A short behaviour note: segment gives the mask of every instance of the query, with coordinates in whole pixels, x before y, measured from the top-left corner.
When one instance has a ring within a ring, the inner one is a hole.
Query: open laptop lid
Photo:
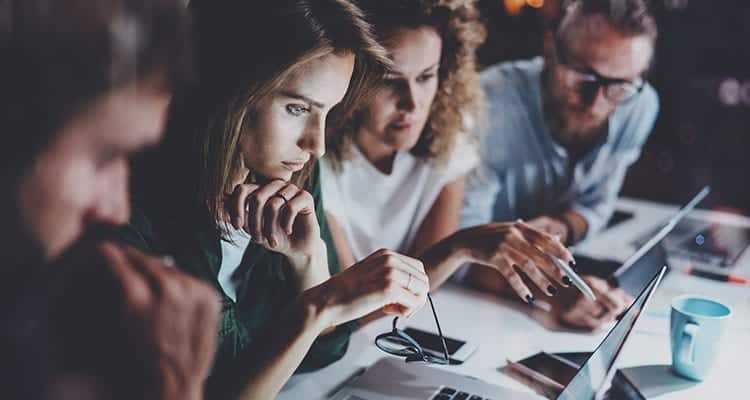
[[[663,266],[624,314],[623,318],[617,323],[560,394],[556,400],[599,400],[607,388],[605,384],[610,381],[615,370],[614,366],[621,351],[636,322],[646,307],[666,271],[667,267]]]
[[[644,244],[621,265],[612,275],[616,282],[649,251],[662,241],[666,235],[670,233],[683,217],[690,213],[710,192],[710,187],[706,186],[698,193],[686,204],[660,229],[655,233],[653,237]],[[660,268],[661,264],[655,267]]]

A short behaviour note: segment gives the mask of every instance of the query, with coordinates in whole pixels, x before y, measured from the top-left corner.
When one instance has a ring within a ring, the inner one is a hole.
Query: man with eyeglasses
[[[566,3],[556,29],[546,37],[544,56],[530,60],[497,64],[483,72],[482,81],[489,105],[489,122],[483,147],[483,164],[469,180],[462,213],[462,226],[471,226],[494,221],[506,221],[522,218],[531,224],[557,236],[568,245],[578,242],[603,228],[611,216],[628,167],[638,159],[642,146],[650,134],[658,113],[658,98],[656,92],[644,79],[653,55],[658,28],[645,0],[573,0]],[[556,301],[561,319],[573,325],[594,328],[614,318],[630,301],[623,292],[611,288],[601,279],[585,277],[601,300],[597,303],[581,298]],[[464,278],[470,283],[494,290],[502,290],[504,286],[496,274],[487,273],[480,267],[472,267]]]

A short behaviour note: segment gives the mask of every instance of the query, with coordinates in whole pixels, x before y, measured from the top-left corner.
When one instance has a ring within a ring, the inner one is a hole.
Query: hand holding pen
[[[546,295],[553,296],[558,293],[560,287],[568,287],[574,284],[573,276],[580,279],[571,268],[562,271],[554,260],[558,259],[570,266],[574,266],[575,262],[571,253],[556,237],[541,231],[521,221],[509,223],[492,223],[464,229],[454,233],[454,243],[461,248],[464,261],[491,267],[502,275],[517,295],[526,302],[533,303],[534,297],[522,276],[524,275]]]
[[[612,321],[626,309],[634,299],[622,289],[613,287],[605,280],[594,276],[585,276],[581,279],[590,287],[596,296],[596,302],[576,291],[570,290],[562,292],[551,304],[554,316],[562,323],[569,326],[591,330],[599,328]]]
[[[596,301],[596,296],[593,290],[587,285],[586,281],[577,274],[574,269],[575,263],[567,263],[560,259],[554,256],[551,256],[556,265],[565,275],[569,277],[573,284],[581,293],[592,301]]]

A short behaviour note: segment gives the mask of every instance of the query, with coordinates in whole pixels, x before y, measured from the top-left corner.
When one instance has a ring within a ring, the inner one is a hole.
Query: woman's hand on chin
[[[315,205],[311,195],[293,184],[280,180],[274,180],[262,185],[246,183],[238,185],[225,203],[225,210],[232,226],[236,229],[243,229],[252,236],[253,241],[262,245],[270,250],[286,255],[291,258],[296,258],[314,255],[319,252],[320,240],[320,229],[315,213]]]
[[[326,246],[321,238],[320,229],[316,216],[313,197],[307,192],[290,183],[280,180],[274,180],[262,185],[244,183],[238,185],[224,204],[230,222],[235,229],[243,229],[252,236],[252,240],[268,249],[287,256],[297,281],[298,290],[303,291],[324,281],[330,277],[327,260]]]

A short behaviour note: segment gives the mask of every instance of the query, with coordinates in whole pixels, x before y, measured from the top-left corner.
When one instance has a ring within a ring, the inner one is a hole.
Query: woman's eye
[[[308,108],[304,106],[293,104],[290,104],[286,105],[286,111],[290,114],[294,116],[300,116],[308,111]]]
[[[418,82],[422,83],[427,82],[436,76],[434,75],[436,74],[426,74],[419,76],[417,79]]]

